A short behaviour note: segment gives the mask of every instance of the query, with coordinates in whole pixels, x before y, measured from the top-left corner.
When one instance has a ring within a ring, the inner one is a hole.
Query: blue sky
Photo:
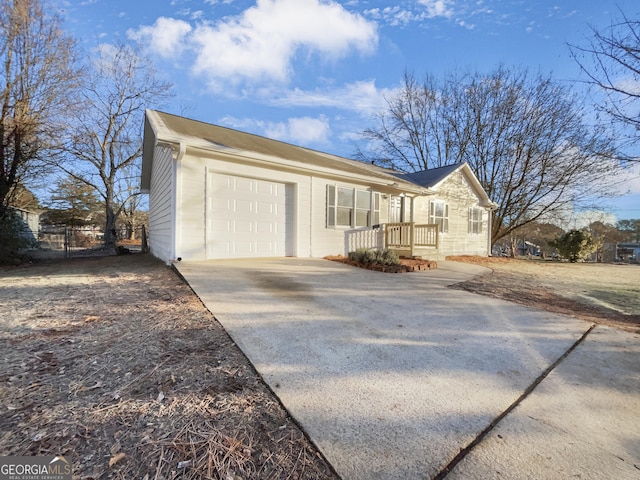
[[[177,96],[165,111],[349,157],[354,153],[360,130],[373,125],[372,114],[384,107],[384,98],[394,93],[406,69],[418,76],[428,73],[440,76],[454,68],[487,71],[501,63],[552,74],[556,80],[571,82],[584,78],[570,57],[567,43],[584,44],[590,35],[589,25],[603,29],[622,11],[632,18],[638,18],[640,10],[637,0],[407,0],[403,1],[341,0],[51,0],[70,32],[88,52],[102,43],[126,42],[137,45],[155,62],[162,77],[174,83]],[[620,190],[633,193],[607,205],[618,218],[640,218],[640,166],[631,171]]]

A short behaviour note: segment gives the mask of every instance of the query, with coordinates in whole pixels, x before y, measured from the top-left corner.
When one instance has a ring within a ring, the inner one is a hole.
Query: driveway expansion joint
[[[464,448],[435,476],[431,480],[444,480],[457,464],[461,462],[502,420],[525,400],[551,372],[552,372],[581,344],[594,329],[598,324],[592,323],[591,325],[573,345],[569,348],[553,363],[538,376],[511,405],[498,416],[483,430]]]

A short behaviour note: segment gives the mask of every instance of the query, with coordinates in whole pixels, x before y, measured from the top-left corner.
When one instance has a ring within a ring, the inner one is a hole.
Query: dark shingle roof
[[[426,188],[432,188],[454,172],[464,164],[462,162],[454,164],[413,173],[402,174],[401,178]]]

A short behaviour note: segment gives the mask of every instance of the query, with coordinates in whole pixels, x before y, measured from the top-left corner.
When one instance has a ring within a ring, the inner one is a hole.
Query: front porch
[[[404,257],[412,257],[433,256],[439,254],[439,224],[418,224],[414,222],[400,222],[383,224],[360,230],[352,230],[345,233],[345,255],[360,248],[381,249],[387,248]]]

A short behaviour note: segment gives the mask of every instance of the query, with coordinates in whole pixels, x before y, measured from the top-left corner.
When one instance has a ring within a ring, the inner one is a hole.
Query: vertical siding
[[[151,253],[155,256],[168,263],[173,259],[173,199],[174,195],[173,182],[173,170],[172,149],[165,147],[155,146],[149,196],[149,244]]]

